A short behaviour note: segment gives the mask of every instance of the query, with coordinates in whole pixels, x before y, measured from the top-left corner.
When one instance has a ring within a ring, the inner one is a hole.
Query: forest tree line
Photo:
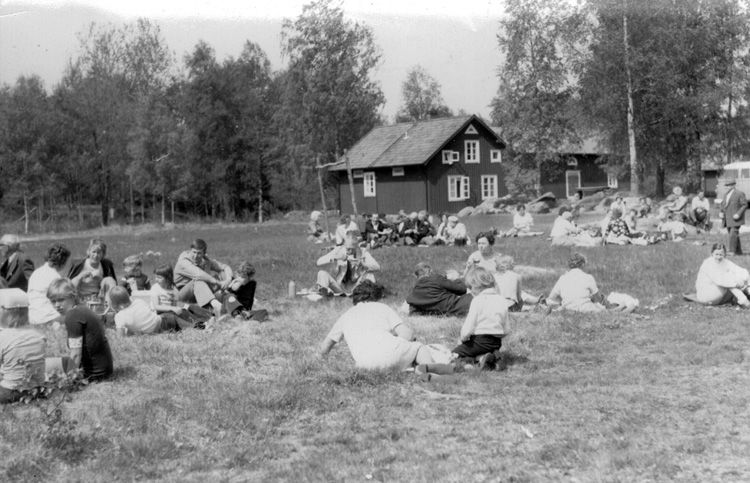
[[[14,85],[0,87],[0,208],[14,214],[60,206],[97,205],[106,226],[112,206],[123,216],[137,218],[145,207],[161,206],[165,210],[212,218],[259,219],[272,212],[320,207],[321,197],[317,167],[335,161],[372,127],[388,121],[379,114],[385,97],[372,76],[382,57],[370,27],[350,20],[333,0],[320,0],[307,5],[296,19],[284,21],[281,34],[286,67],[274,72],[263,49],[247,40],[238,58],[217,59],[211,46],[202,41],[180,60],[169,49],[156,23],[144,19],[122,26],[91,24],[80,36],[80,46],[58,83],[48,91],[38,76],[20,77]],[[519,155],[509,157],[506,183],[512,191],[533,190],[540,166],[557,156],[558,148],[597,132],[609,149],[628,154],[623,163],[612,168],[631,173],[633,191],[662,195],[667,176],[680,177],[689,187],[699,183],[701,162],[729,162],[749,153],[750,39],[747,5],[743,0],[586,0],[575,4],[565,0],[505,0],[506,14],[498,25],[498,89],[492,104],[491,123],[501,128],[504,138]],[[454,114],[442,99],[439,83],[417,65],[408,72],[402,85],[402,106],[395,120],[401,122]],[[333,200],[335,191],[324,175],[324,190]]]

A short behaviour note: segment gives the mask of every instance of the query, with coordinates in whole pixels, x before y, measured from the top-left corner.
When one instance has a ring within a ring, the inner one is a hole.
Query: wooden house
[[[472,116],[443,118],[375,127],[351,148],[347,154],[352,172],[357,206],[360,212],[393,214],[402,209],[408,212],[425,209],[432,213],[445,212],[455,213],[467,206],[476,206],[486,199],[506,195],[503,173],[503,150],[506,146],[495,131],[477,116]],[[339,203],[342,213],[353,213],[346,163],[342,161],[328,169],[337,179]]]

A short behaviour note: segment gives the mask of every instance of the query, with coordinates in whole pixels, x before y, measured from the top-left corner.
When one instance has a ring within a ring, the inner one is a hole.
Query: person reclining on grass
[[[720,243],[714,243],[711,248],[711,256],[702,262],[696,281],[696,301],[708,305],[718,305],[736,303],[745,308],[750,308],[750,303],[747,296],[750,292],[750,273],[745,269],[726,259],[726,247]]]
[[[158,314],[172,313],[181,318],[188,321],[196,328],[205,328],[205,324],[212,318],[213,313],[195,304],[178,303],[178,292],[174,285],[173,269],[170,265],[165,264],[157,267],[154,272],[154,283],[150,289],[151,299],[151,307]]]
[[[323,270],[318,271],[316,286],[312,289],[320,291],[321,295],[328,296],[345,294],[350,295],[355,287],[366,280],[375,281],[374,272],[380,271],[380,265],[372,256],[367,248],[359,248],[357,245],[360,239],[360,231],[352,230],[346,233],[344,245],[335,248],[328,253],[320,257],[317,261],[318,266],[332,264],[335,269],[335,276]]]
[[[125,287],[114,287],[108,292],[107,299],[110,307],[115,312],[114,321],[118,334],[123,335],[157,334],[163,332],[174,332],[193,327],[193,324],[179,317],[173,313],[164,313],[160,315],[146,302],[140,299],[131,300],[129,293]]]
[[[345,340],[357,368],[373,370],[394,368],[399,369],[408,369],[415,364],[433,364],[434,360],[428,346],[416,341],[414,331],[403,322],[395,311],[379,301],[384,297],[384,287],[366,279],[355,288],[352,294],[353,307],[346,311],[336,322],[331,330],[320,345],[319,353],[321,357],[326,356],[338,342]]]
[[[72,369],[82,368],[84,378],[93,381],[109,378],[113,371],[113,362],[111,350],[100,318],[83,304],[80,303],[75,287],[68,279],[57,279],[50,284],[47,292],[47,296],[53,306],[64,319],[64,323],[67,331],[67,339]]]
[[[195,303],[201,307],[213,309],[217,321],[222,313],[222,302],[216,297],[231,284],[233,279],[233,272],[230,266],[206,256],[207,244],[203,239],[195,239],[191,244],[190,249],[181,253],[174,268],[175,284],[178,290],[178,300],[187,303]]]
[[[406,299],[410,309],[410,314],[427,315],[466,316],[473,297],[462,280],[450,280],[442,275],[434,273],[431,266],[423,261],[416,265],[414,273],[418,280],[416,284]]]

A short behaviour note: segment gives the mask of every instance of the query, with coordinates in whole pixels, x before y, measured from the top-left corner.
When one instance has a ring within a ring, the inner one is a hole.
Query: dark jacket
[[[108,259],[104,258],[100,262],[102,269],[103,274],[103,278],[110,277],[117,280],[115,273],[114,266],[112,262]],[[82,271],[84,267],[85,259],[81,259],[79,260],[74,260],[68,274],[67,278],[71,279],[79,275]]]
[[[466,316],[473,297],[467,290],[466,285],[461,281],[452,281],[441,275],[432,274],[418,280],[415,286],[406,299],[407,302],[415,312],[438,315]]]
[[[26,292],[28,285],[28,280],[35,269],[34,263],[23,252],[19,250],[11,263],[7,259],[0,267],[0,277],[6,281],[9,288],[18,288]]]

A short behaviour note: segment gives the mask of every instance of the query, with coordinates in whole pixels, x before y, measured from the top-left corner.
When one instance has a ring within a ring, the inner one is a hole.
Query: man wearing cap
[[[468,244],[468,237],[465,225],[459,222],[459,218],[452,214],[448,219],[447,225],[443,237],[446,245],[464,246]],[[438,238],[440,238],[439,234]]]
[[[4,260],[0,268],[0,285],[3,285],[3,279],[9,288],[18,288],[25,292],[28,286],[28,280],[35,269],[33,262],[19,249],[20,245],[19,238],[15,235],[7,234],[0,238],[0,260]]]
[[[739,230],[740,226],[744,225],[744,215],[747,208],[747,202],[745,194],[741,191],[736,189],[736,180],[732,178],[728,178],[724,183],[728,190],[721,203],[720,216],[723,221],[723,226],[726,227],[729,234],[729,245],[727,255],[742,255],[741,245],[739,235]]]

